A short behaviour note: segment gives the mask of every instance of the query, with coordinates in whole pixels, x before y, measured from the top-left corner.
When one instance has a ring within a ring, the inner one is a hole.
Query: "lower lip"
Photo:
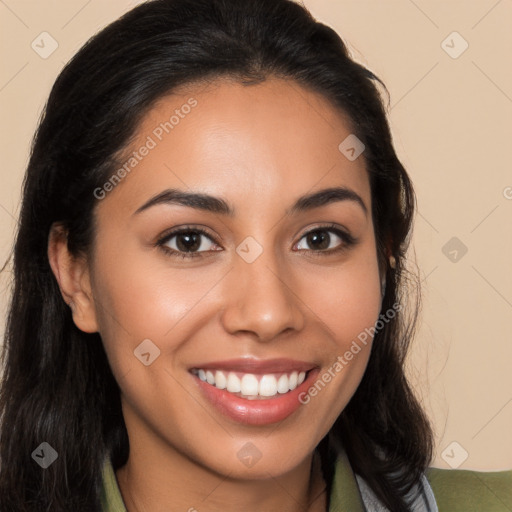
[[[251,400],[238,397],[225,390],[220,389],[201,380],[198,376],[193,375],[205,397],[211,402],[214,407],[228,417],[239,423],[255,426],[267,425],[281,421],[293,414],[302,404],[298,397],[309,388],[319,373],[319,369],[317,368],[309,371],[308,375],[302,384],[293,390],[283,394],[278,394],[267,399],[255,399]]]

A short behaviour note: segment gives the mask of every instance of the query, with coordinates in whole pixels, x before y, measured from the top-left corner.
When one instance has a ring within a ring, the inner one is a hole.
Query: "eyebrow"
[[[235,209],[225,200],[221,198],[202,193],[188,192],[177,189],[167,189],[151,198],[135,211],[133,215],[138,214],[154,206],[163,204],[168,205],[180,205],[213,213],[225,215],[231,217],[235,217]],[[362,198],[353,190],[345,187],[331,187],[299,197],[291,207],[284,212],[288,215],[305,212],[331,203],[343,201],[350,201],[359,205],[367,215],[368,210]]]

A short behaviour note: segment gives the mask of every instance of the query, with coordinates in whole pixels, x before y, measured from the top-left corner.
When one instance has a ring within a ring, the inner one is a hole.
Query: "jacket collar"
[[[356,479],[347,456],[344,450],[340,448],[336,461],[330,497],[330,503],[329,512],[365,512],[365,508],[363,502]]]

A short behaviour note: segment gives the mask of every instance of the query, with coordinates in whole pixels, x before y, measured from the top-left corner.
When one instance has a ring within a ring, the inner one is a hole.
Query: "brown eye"
[[[314,231],[307,234],[306,237],[307,245],[317,250],[329,249],[330,244],[331,240],[331,235],[327,231],[323,230],[317,230],[319,231]]]
[[[319,253],[324,253],[331,254],[340,250],[347,248],[355,243],[356,241],[354,237],[336,227],[331,226],[329,227],[320,227],[310,231],[303,236],[300,240],[305,240],[305,243],[299,242],[296,247],[300,250],[307,250]]]
[[[186,228],[172,232],[168,234],[158,242],[158,245],[172,256],[177,256],[185,258],[190,257],[201,257],[203,252],[208,252],[214,250],[220,250],[212,248],[216,244],[210,235],[204,230],[197,228]]]

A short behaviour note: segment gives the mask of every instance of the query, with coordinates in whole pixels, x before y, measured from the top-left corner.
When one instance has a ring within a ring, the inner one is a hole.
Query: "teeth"
[[[283,374],[279,379],[277,383],[277,392],[281,393],[281,394],[285,393],[289,391],[289,380],[287,375]]]
[[[215,386],[220,389],[225,389],[227,385],[227,380],[223,372],[221,371],[217,371],[215,375]]]
[[[277,386],[277,381],[274,375],[263,375],[260,381],[259,385],[258,394],[262,396],[272,396],[276,395],[278,391]]]
[[[241,380],[241,390],[240,390],[243,395],[257,395],[258,393],[259,387],[257,378],[252,374],[245,374]]]
[[[258,396],[265,397],[271,397],[278,394],[283,394],[293,390],[305,381],[306,372],[300,372],[294,371],[290,374],[281,374],[278,379],[275,374],[265,374],[261,376],[259,381],[257,376],[253,374],[243,374],[241,380],[235,372],[229,372],[226,377],[225,372],[219,370],[213,371],[200,369],[194,372],[201,380],[215,386],[220,389],[225,389],[231,393],[240,394],[250,399],[254,399]]]
[[[227,391],[234,393],[240,392],[241,390],[241,383],[239,378],[233,373],[229,373],[227,380],[227,388],[226,386]]]
[[[290,376],[289,381],[289,385],[291,391],[297,387],[298,374],[295,370]]]

